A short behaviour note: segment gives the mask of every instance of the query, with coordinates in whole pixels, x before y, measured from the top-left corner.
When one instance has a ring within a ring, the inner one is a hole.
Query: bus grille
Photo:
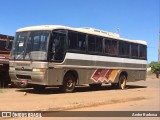
[[[27,69],[17,68],[14,70],[21,71],[32,71],[32,69]]]
[[[19,79],[31,79],[31,76],[25,75],[17,75],[15,76]]]

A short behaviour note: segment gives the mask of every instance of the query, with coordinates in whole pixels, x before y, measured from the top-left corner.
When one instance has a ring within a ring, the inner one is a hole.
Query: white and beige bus
[[[104,83],[111,83],[111,86],[119,88],[124,89],[126,85],[126,82],[131,82],[141,80],[146,80],[147,50],[147,44],[145,41],[135,40],[131,40],[120,38],[118,34],[104,31],[92,28],[73,28],[64,26],[54,25],[43,25],[41,26],[34,26],[23,28],[17,30],[10,57],[10,76],[12,81],[16,83],[17,82],[27,83],[32,85],[34,89],[38,90],[42,90],[47,86],[59,86],[63,92],[73,92],[76,85],[88,84],[92,87],[100,87]]]

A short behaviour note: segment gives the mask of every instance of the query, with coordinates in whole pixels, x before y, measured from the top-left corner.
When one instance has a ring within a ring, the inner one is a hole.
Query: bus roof
[[[147,45],[146,41],[138,40],[131,40],[123,38],[120,38],[119,34],[105,31],[97,29],[91,28],[75,28],[59,25],[42,25],[38,26],[32,26],[18,29],[16,32],[32,31],[43,30],[49,30],[60,29],[64,29],[76,31],[78,32],[90,34],[99,36],[111,38],[124,41],[135,43]]]

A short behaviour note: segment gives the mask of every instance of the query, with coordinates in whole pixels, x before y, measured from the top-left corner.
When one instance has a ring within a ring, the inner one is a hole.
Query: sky
[[[38,25],[63,25],[71,27],[90,27],[106,31],[113,32],[117,32],[117,28],[119,28],[120,37],[135,40],[145,40],[148,45],[148,64],[152,61],[158,61],[158,43],[160,27],[160,18],[159,20],[160,12],[160,0],[0,0],[0,34],[15,35],[15,31],[20,28],[29,26]]]

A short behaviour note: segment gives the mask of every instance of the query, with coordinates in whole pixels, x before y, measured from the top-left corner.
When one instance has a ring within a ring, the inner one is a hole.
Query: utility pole
[[[160,31],[159,33],[159,41],[158,54],[158,61],[160,64]]]

